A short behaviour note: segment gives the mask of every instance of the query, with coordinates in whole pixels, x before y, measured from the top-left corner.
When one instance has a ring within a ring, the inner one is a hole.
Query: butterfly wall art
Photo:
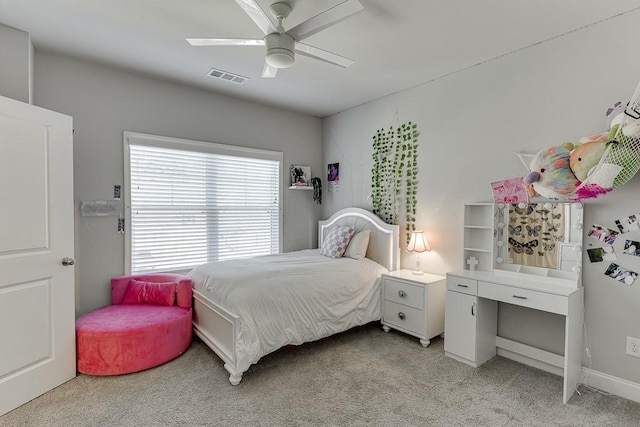
[[[557,268],[558,260],[557,254],[558,246],[556,242],[564,240],[564,224],[563,220],[564,206],[560,204],[539,203],[526,205],[510,205],[508,209],[508,219],[507,236],[509,260],[513,263],[534,266],[550,268]]]

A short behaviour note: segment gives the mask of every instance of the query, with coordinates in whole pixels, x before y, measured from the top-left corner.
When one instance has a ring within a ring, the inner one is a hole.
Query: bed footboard
[[[243,372],[237,371],[237,357],[235,352],[237,331],[239,327],[239,317],[228,310],[211,301],[194,289],[193,292],[193,325],[194,333],[224,361],[224,366],[230,375],[229,380],[232,385],[238,385],[241,381]]]

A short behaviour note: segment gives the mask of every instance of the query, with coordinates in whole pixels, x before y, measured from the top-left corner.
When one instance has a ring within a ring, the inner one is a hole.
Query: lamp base
[[[421,270],[420,265],[420,253],[416,252],[416,266],[414,270],[413,269],[412,274],[417,275],[422,275],[425,273]]]

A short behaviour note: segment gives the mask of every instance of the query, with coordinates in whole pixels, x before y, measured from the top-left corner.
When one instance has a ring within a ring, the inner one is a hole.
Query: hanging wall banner
[[[335,192],[339,191],[339,163],[332,163],[328,165],[327,170],[328,192]]]
[[[523,178],[521,177],[517,177],[491,183],[494,201],[496,203],[504,203],[511,204],[523,202],[528,204],[528,194],[524,185]]]

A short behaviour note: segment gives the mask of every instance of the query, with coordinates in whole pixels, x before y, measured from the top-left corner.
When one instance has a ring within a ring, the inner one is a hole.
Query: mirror
[[[516,265],[549,269],[580,272],[582,251],[582,205],[578,203],[561,203],[546,202],[527,204],[507,204],[499,203],[495,205],[495,237],[496,251],[495,268],[500,269],[513,270]]]

